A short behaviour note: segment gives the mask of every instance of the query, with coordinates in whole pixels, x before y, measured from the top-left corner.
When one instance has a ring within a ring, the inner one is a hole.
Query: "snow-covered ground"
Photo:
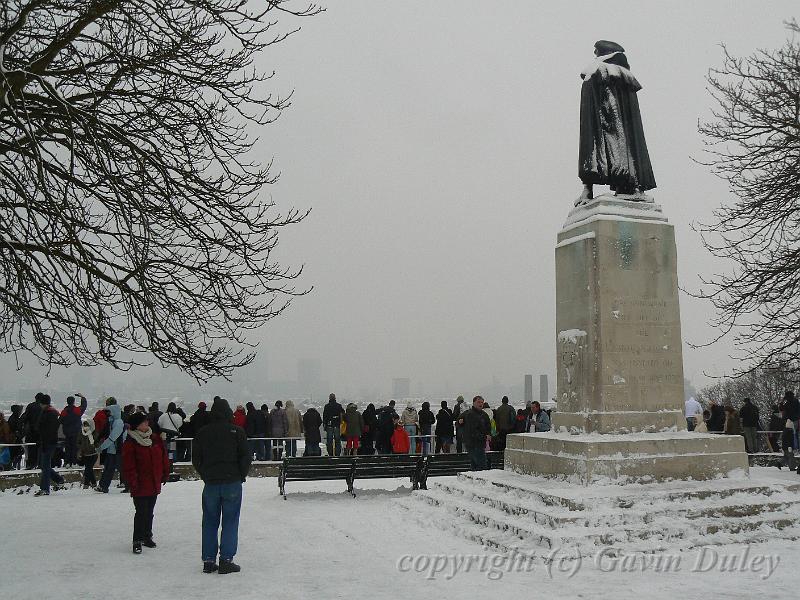
[[[227,598],[320,598],[475,598],[487,593],[520,598],[665,599],[768,597],[774,599],[795,597],[800,554],[797,543],[782,541],[756,545],[715,547],[715,553],[739,558],[746,550],[750,567],[757,556],[778,557],[777,569],[765,580],[765,570],[691,572],[699,552],[688,552],[682,559],[679,571],[631,566],[635,572],[624,572],[610,560],[584,561],[574,575],[569,565],[548,570],[538,562],[526,570],[489,569],[492,560],[501,560],[481,547],[434,529],[424,530],[409,512],[395,505],[395,499],[412,494],[405,479],[357,483],[358,498],[349,497],[342,482],[287,483],[288,501],[280,499],[275,478],[248,479],[241,519],[238,561],[243,572],[224,576],[202,574],[200,558],[201,482],[168,483],[156,506],[154,530],[159,547],[136,557],[129,551],[133,510],[131,499],[115,490],[107,495],[75,488],[39,498],[7,492],[0,494],[2,597],[15,600],[76,598],[112,600]],[[436,561],[445,570],[431,577]],[[462,571],[451,576],[456,559]],[[478,562],[481,555],[489,555],[486,563]],[[464,572],[468,561],[473,567]]]

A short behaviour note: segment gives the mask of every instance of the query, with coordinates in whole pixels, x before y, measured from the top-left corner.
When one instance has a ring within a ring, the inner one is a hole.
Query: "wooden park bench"
[[[471,470],[467,453],[457,454],[415,455],[400,454],[384,455],[364,455],[333,457],[285,457],[279,470],[278,481],[280,493],[286,500],[285,485],[287,481],[342,480],[346,482],[348,492],[355,498],[354,485],[355,479],[371,479],[408,477],[412,484],[412,489],[426,489],[427,477],[434,476],[454,475],[460,472]],[[503,452],[487,452],[487,459],[491,468],[503,468]]]
[[[419,455],[394,454],[390,455],[374,455],[331,457],[288,457],[284,458],[279,471],[278,480],[281,495],[286,499],[285,487],[286,481],[343,480],[347,483],[347,491],[355,497],[353,485],[356,479],[371,479],[409,477],[414,489],[418,489],[417,481],[423,457]]]

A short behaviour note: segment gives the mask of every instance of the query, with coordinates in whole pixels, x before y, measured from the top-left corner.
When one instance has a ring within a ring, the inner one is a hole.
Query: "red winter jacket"
[[[232,420],[233,424],[246,429],[247,420],[245,411],[237,409],[233,414],[233,418]]]
[[[391,442],[393,453],[400,454],[407,454],[410,449],[410,437],[403,427],[397,426],[391,438]]]
[[[132,497],[147,496],[154,496],[160,493],[162,483],[166,482],[169,472],[170,466],[165,447],[160,435],[154,434],[150,436],[153,441],[152,446],[146,447],[139,444],[129,436],[122,446],[122,469]]]
[[[97,441],[99,442],[104,440],[106,436],[103,435],[105,431],[106,427],[108,423],[108,412],[104,409],[102,409],[97,411],[93,417],[94,425],[95,423],[95,436]]]

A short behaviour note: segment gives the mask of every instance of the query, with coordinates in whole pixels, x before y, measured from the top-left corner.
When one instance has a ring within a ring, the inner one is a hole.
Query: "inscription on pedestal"
[[[630,413],[631,431],[648,424],[646,415],[632,413],[663,413],[651,419],[657,429],[679,426],[683,399],[683,370],[674,237],[672,226],[665,221],[644,220],[640,221],[627,217],[590,219],[561,233],[556,251],[558,362],[558,413],[573,413],[559,418],[572,427],[582,419],[586,421],[586,430],[602,430],[606,427],[626,429],[624,415],[604,419],[601,415]],[[574,332],[584,332],[577,338]]]

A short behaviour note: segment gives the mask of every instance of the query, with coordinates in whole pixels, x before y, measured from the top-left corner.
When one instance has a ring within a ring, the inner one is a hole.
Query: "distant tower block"
[[[410,397],[410,387],[411,387],[409,378],[396,378],[392,380],[392,398],[399,400]]]
[[[532,375],[526,374],[524,377],[524,395],[526,406],[533,401],[532,379]]]
[[[541,374],[539,379],[540,383],[539,397],[539,401],[543,403],[549,401],[548,376],[545,374]]]

